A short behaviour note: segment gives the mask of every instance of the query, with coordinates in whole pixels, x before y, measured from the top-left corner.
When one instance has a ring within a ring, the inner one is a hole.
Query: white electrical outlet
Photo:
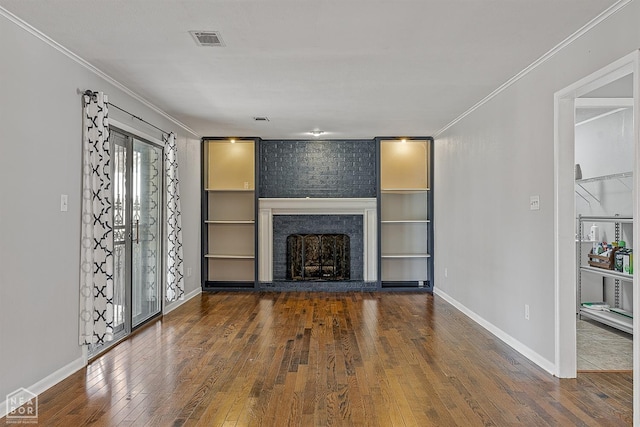
[[[529,304],[525,304],[525,310],[524,315],[526,320],[529,320],[530,316]]]
[[[68,195],[64,194],[61,194],[60,203],[60,211],[63,212],[67,212],[68,210]]]
[[[445,278],[449,277],[448,276],[448,270],[445,266],[444,273]]]
[[[186,275],[187,277],[191,277],[192,273],[192,269],[191,267],[187,267],[186,271]]]
[[[540,200],[539,195],[533,195],[535,196],[530,196],[530,210],[539,210],[540,208]]]

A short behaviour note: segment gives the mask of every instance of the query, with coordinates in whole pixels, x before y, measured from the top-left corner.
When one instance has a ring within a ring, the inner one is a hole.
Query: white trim
[[[493,91],[488,95],[435,133],[432,137],[436,138],[447,130],[485,104],[512,85],[543,64],[554,56],[560,51],[580,37],[620,10],[633,0],[619,0],[561,42],[536,60],[524,69]]]
[[[554,221],[554,284],[555,352],[554,356],[556,364],[555,375],[561,378],[575,378],[577,371],[577,342],[575,317],[576,295],[576,281],[575,222],[574,169],[575,157],[574,153],[575,115],[574,99],[564,99],[555,94],[554,99]],[[557,143],[561,140],[571,141],[570,145]]]
[[[259,198],[258,267],[258,278],[260,282],[273,282],[273,215],[333,215],[350,214],[363,216],[363,281],[377,281],[377,198]]]
[[[554,371],[554,364],[530,348],[478,315],[450,296],[436,287],[433,292],[443,299],[496,337],[534,363],[549,373],[553,375]]]
[[[364,210],[363,220],[364,224],[363,247],[365,248],[363,262],[363,280],[369,282],[377,280],[377,260],[378,260],[376,248],[377,248],[377,232],[378,228],[377,219],[377,208],[369,208]]]
[[[633,58],[633,76],[634,120],[634,160],[633,183],[633,213],[634,217],[633,226],[633,236],[636,242],[640,241],[640,205],[639,207],[640,197],[638,191],[640,187],[640,51],[637,51],[632,54]],[[633,349],[633,421],[634,425],[640,425],[640,340],[636,332],[632,343]],[[640,312],[640,292],[633,292],[632,303],[633,311]],[[640,316],[634,316],[633,321],[633,331],[640,331]],[[635,274],[633,280],[633,289],[638,289],[640,282],[639,274]],[[633,265],[634,271],[639,271],[640,262],[636,256],[633,261]]]
[[[376,198],[259,198],[259,205],[260,209],[271,209],[274,215],[303,215],[358,214],[362,214],[367,209],[376,209],[377,203]]]
[[[21,28],[42,41],[88,70],[92,72],[133,98],[196,137],[201,138],[196,132],[181,122],[128,88],[124,85],[79,56],[55,41],[37,29],[4,8],[0,5],[0,16],[3,16]]]
[[[163,312],[163,316],[166,315],[179,307],[184,304],[188,301],[196,297],[202,293],[201,287],[198,287],[184,296],[183,300],[177,300],[170,303],[164,307]],[[166,305],[166,300],[165,303]]]
[[[575,101],[575,106],[578,108],[605,108],[609,107],[613,108],[618,107],[633,107],[633,98],[576,98]]]
[[[161,147],[165,147],[165,142],[160,140],[141,131],[131,126],[125,124],[116,120],[109,118],[109,126],[112,126],[121,130],[132,134],[133,135],[158,145]]]
[[[273,213],[271,209],[261,207],[259,210],[259,234],[258,245],[259,256],[258,259],[258,280],[261,282],[271,282],[273,278],[273,226],[272,219]],[[263,261],[263,258],[270,261]]]
[[[85,354],[83,356],[73,361],[32,385],[24,388],[30,392],[39,395],[50,388],[83,368],[87,365],[87,360]],[[5,396],[2,396],[2,400],[0,403],[0,418],[7,416],[7,410]]]

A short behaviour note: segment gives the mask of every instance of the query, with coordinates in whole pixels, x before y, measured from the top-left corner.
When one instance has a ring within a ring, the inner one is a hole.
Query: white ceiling
[[[115,0],[0,0],[0,5],[203,136],[257,136],[269,139],[307,139],[309,130],[323,129],[327,138],[368,138],[376,136],[427,136],[432,135],[613,4],[616,0]],[[189,30],[218,30],[227,47],[197,47]],[[254,122],[254,116],[267,116],[270,122]]]

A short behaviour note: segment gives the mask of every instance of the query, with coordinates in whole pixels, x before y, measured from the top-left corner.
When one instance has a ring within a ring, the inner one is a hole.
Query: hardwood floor
[[[494,337],[437,296],[421,293],[246,293],[217,292],[195,298],[94,361],[90,365],[39,396],[39,421],[41,425],[80,426],[242,426],[246,425],[287,426],[365,425],[370,426],[557,426],[626,426],[632,424],[632,373],[587,373],[574,380],[554,378]]]

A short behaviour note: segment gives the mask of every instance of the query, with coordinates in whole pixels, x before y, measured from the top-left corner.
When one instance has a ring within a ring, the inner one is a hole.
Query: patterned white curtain
[[[178,166],[178,154],[175,136],[172,132],[169,136],[162,136],[165,144],[166,202],[167,233],[166,251],[167,249],[166,268],[166,298],[168,302],[179,300],[184,298],[183,250],[182,244],[181,211],[179,189]]]
[[[83,133],[82,214],[81,247],[80,314],[80,332],[79,341],[81,345],[100,345],[113,339],[113,223],[111,173],[111,159],[109,143],[107,96],[100,92],[84,95],[83,120]]]

